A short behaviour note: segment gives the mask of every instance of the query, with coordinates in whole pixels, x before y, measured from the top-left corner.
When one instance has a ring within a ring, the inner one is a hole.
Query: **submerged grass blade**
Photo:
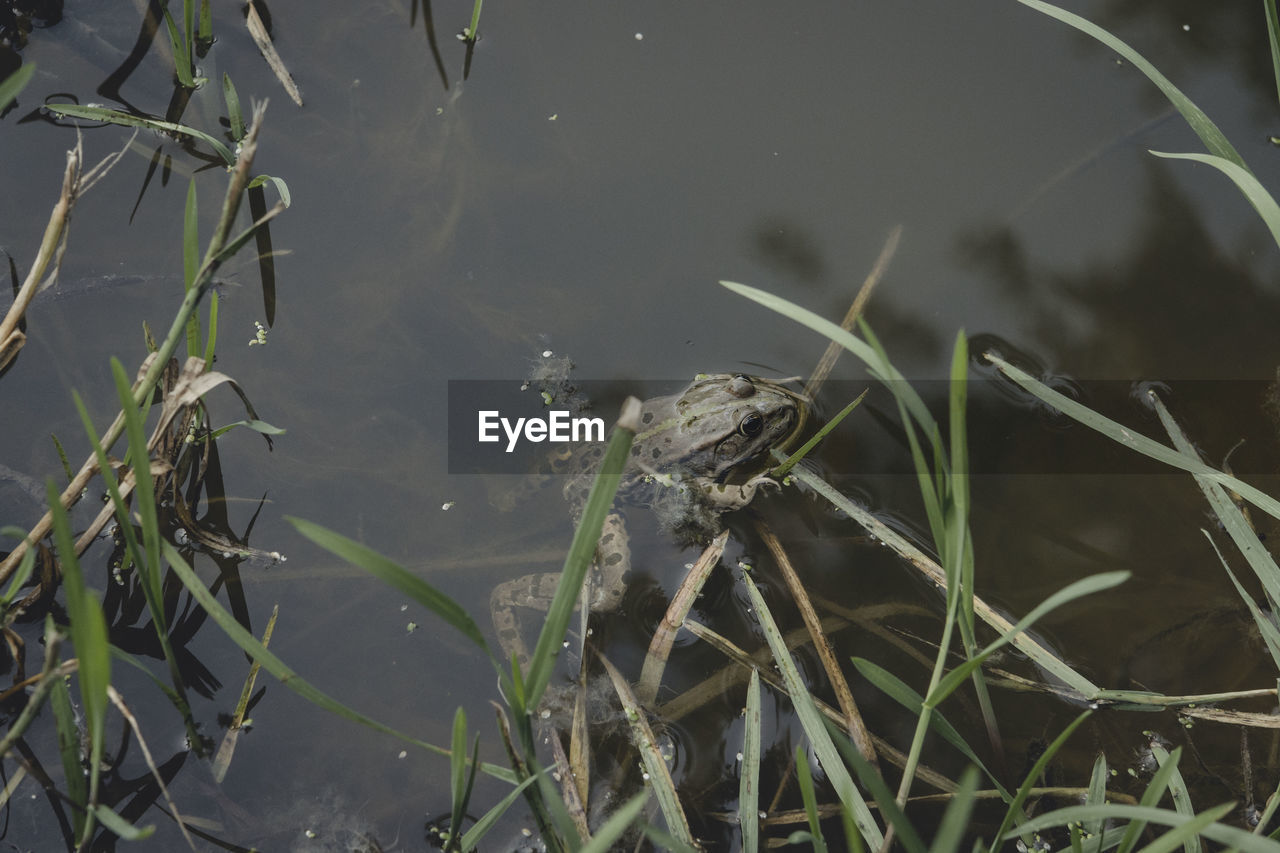
[[[399,590],[434,613],[477,646],[493,659],[485,637],[469,614],[457,603],[395,562],[366,546],[312,522],[297,518],[285,516],[287,521],[304,536],[316,544],[368,572],[387,584]]]
[[[0,112],[9,106],[30,81],[35,71],[35,64],[27,63],[0,82]]]
[[[170,566],[196,601],[214,620],[228,637],[284,685],[302,697],[325,710],[439,755],[450,756],[450,750],[418,739],[377,721],[347,706],[310,684],[264,646],[251,634],[224,608],[217,601],[174,547],[165,541],[164,552]],[[495,778],[514,783],[517,779],[509,769],[483,762],[480,770]]]

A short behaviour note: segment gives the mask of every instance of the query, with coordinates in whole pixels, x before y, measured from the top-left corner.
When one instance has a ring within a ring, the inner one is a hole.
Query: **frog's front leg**
[[[544,613],[548,610],[558,588],[561,577],[561,573],[541,573],[527,575],[498,585],[492,591],[490,605],[491,615],[499,643],[507,660],[514,654],[522,670],[527,672],[530,654],[524,640],[520,610],[533,610]],[[623,518],[616,513],[610,513],[605,520],[593,563],[588,572],[589,610],[597,612],[612,612],[620,605],[625,589],[623,577],[630,567],[629,541]]]

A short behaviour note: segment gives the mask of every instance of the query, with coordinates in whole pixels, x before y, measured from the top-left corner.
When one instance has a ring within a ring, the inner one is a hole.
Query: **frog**
[[[810,410],[804,397],[776,381],[740,374],[700,374],[678,394],[650,399],[642,404],[640,425],[620,479],[614,506],[605,519],[588,579],[587,606],[592,613],[614,613],[623,600],[631,559],[625,515],[618,504],[653,510],[661,527],[684,546],[707,542],[722,529],[721,515],[747,506],[761,489],[780,485],[765,472],[774,464],[772,450],[786,451],[802,431]],[[523,671],[528,669],[528,656],[518,614],[520,610],[547,611],[558,584],[560,573],[531,574],[499,584],[491,591],[490,610],[498,640],[509,661],[513,654]],[[579,521],[606,445],[601,441],[564,450],[559,459],[565,478],[563,493],[575,525]]]

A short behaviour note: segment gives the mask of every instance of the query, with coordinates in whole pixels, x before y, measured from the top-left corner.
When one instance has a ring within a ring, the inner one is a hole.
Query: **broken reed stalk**
[[[873,267],[865,279],[841,324],[841,328],[851,332],[872,293],[886,271],[896,252],[904,226],[899,224],[892,229]],[[832,340],[824,352],[803,390],[803,394],[807,399],[812,400],[831,372],[844,347]]]
[[[241,152],[228,184],[220,220],[212,236],[202,264],[175,317],[169,333],[158,349],[145,373],[133,387],[134,403],[142,408],[147,405],[164,369],[180,341],[185,340],[186,325],[202,297],[212,285],[214,274],[225,258],[224,248],[236,249],[259,227],[277,215],[284,207],[279,203],[232,242],[228,240],[245,188],[249,181],[259,132],[266,105],[265,101],[254,107],[251,127],[241,145]],[[0,566],[0,583],[7,582],[28,547],[48,535],[52,526],[52,511],[48,511],[31,530],[25,540],[17,544]],[[95,456],[91,454],[72,480],[59,496],[62,507],[68,508],[74,505],[97,471]],[[121,411],[101,437],[103,448],[110,448],[123,434],[125,417]]]
[[[82,158],[81,147],[78,138],[76,147],[68,151],[60,196],[51,213],[36,259],[6,316],[0,323],[0,371],[5,369],[25,343],[26,335],[17,328],[27,308],[37,292],[38,286],[65,234],[67,221],[79,193]]]

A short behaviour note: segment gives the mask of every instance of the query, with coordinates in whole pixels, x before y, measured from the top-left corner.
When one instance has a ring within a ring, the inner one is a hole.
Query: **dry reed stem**
[[[851,331],[874,290],[886,271],[898,247],[903,229],[902,225],[897,225],[891,231],[873,267],[865,279],[841,324],[846,331]],[[832,340],[825,350],[806,385],[803,392],[808,399],[812,400],[831,372],[844,347]]]
[[[755,519],[755,527],[774,559],[801,614],[804,623],[829,679],[844,717],[843,724],[863,757],[874,767],[879,770],[874,744],[857,707],[846,679],[814,608],[805,589],[778,538],[763,520]]]
[[[78,196],[81,175],[82,153],[79,138],[76,147],[68,151],[60,196],[50,215],[36,259],[6,316],[0,324],[0,371],[4,370],[17,354],[25,343],[26,337],[18,326],[58,248],[65,240],[66,228],[71,211]]]
[[[719,562],[727,542],[728,534],[726,529],[713,539],[688,573],[670,603],[652,638],[642,669],[640,680],[636,688],[637,698],[643,706],[650,707],[655,702],[663,673],[676,637],[711,572]]]
[[[129,709],[123,698],[114,687],[108,684],[107,689],[110,698],[133,731],[145,761],[163,796],[175,821],[192,851],[198,851],[190,835],[183,819],[157,767],[136,719]]]
[[[213,275],[220,263],[218,256],[228,239],[245,187],[249,180],[266,103],[255,106],[252,124],[242,143],[240,156],[230,178],[219,223],[213,234],[195,285],[188,293],[169,333],[159,351],[150,355],[143,363],[139,379],[133,387],[135,405],[141,405],[147,402],[179,340],[185,340],[185,328],[188,318],[211,283]],[[47,511],[24,540],[16,545],[0,566],[0,584],[7,582],[29,545],[46,537],[52,528],[52,511]],[[97,470],[95,454],[91,454],[59,498],[64,509],[68,509],[76,503]],[[102,448],[108,449],[119,439],[124,429],[124,415],[121,411],[101,437]],[[255,224],[260,224],[274,217],[280,208],[279,204]]]

